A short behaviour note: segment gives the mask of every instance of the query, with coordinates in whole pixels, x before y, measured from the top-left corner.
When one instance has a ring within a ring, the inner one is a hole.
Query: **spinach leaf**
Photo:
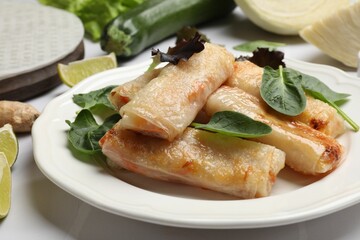
[[[82,109],[77,115],[74,122],[70,122],[69,120],[66,120],[66,123],[71,127],[67,134],[69,142],[71,143],[74,148],[83,153],[89,154],[93,154],[100,153],[101,149],[98,142],[103,135],[117,122],[121,119],[119,114],[115,114],[107,118],[102,125],[99,125],[90,111],[86,109]]]
[[[223,134],[236,137],[251,138],[263,136],[268,134],[272,131],[271,127],[261,122],[252,119],[242,114],[237,112],[227,111],[224,111],[215,113],[207,124],[193,123],[190,125],[196,128],[206,130]]]
[[[306,99],[305,92],[317,99],[318,99],[334,107],[342,118],[350,124],[354,131],[358,131],[359,127],[348,115],[339,108],[339,103],[345,101],[350,94],[343,93],[339,93],[332,90],[325,84],[316,78],[293,69],[289,68],[283,68],[279,65],[279,69],[275,70],[269,67],[264,68],[262,83],[260,88],[260,92],[263,99],[268,105],[277,111],[286,115],[295,116],[301,113],[306,106]]]
[[[352,126],[355,131],[359,131],[359,126],[342,111],[339,107],[339,105],[345,102],[350,95],[345,93],[339,93],[332,90],[325,84],[316,78],[287,67],[283,61],[285,55],[280,51],[271,51],[267,48],[259,48],[254,51],[252,56],[241,56],[235,60],[240,61],[248,60],[260,67],[264,67],[263,80],[260,88],[260,92],[263,99],[268,105],[277,111],[286,115],[295,116],[301,113],[306,106],[306,101],[305,92],[314,97],[334,107],[343,118]]]
[[[338,99],[338,98],[332,96],[332,95],[329,97],[325,96],[323,92],[321,91],[322,89],[316,90],[316,88],[311,88],[313,89],[307,89],[307,93],[308,91],[313,97],[322,101],[328,104],[337,110],[338,114],[347,122],[348,122],[350,126],[354,129],[355,132],[359,131],[359,125],[356,124],[346,113],[342,111],[340,107],[336,104],[333,99]],[[344,94],[345,97],[345,95],[349,96],[346,94]],[[327,93],[326,90],[325,93]]]
[[[117,87],[115,86],[109,86],[98,90],[92,91],[88,93],[82,94],[76,94],[73,96],[73,100],[76,104],[85,109],[90,109],[101,106],[111,109],[115,110],[115,108],[111,103],[108,98],[109,94],[114,87]]]
[[[326,103],[335,108],[340,116],[357,132],[359,130],[359,126],[344,112],[340,108],[338,103],[345,101],[350,94],[336,92],[331,89],[325,84],[319,80],[315,77],[302,73],[293,69],[288,68],[287,71],[300,75],[302,79],[301,84],[303,88],[309,95]]]
[[[267,48],[271,51],[274,50],[279,47],[284,46],[287,44],[276,42],[274,42],[262,40],[255,40],[257,41],[252,41],[237,45],[238,46],[233,47],[234,50],[242,51],[247,52],[252,52],[259,48]]]
[[[292,74],[297,74],[301,76],[302,80],[301,84],[302,84],[303,89],[311,95],[314,95],[311,93],[316,92],[320,93],[324,96],[323,97],[335,103],[341,101],[345,100],[346,98],[350,96],[350,94],[336,92],[331,89],[325,84],[318,79],[316,77],[305,74],[293,69],[287,67],[287,71],[294,73]],[[319,99],[323,101],[325,100]],[[315,97],[317,96],[312,96]]]
[[[266,103],[272,108],[277,111],[286,115],[293,116],[299,115],[305,109],[306,105],[306,97],[301,85],[301,76],[297,74],[284,68],[280,65],[278,70],[273,69],[269,66],[264,67],[264,71],[260,88],[260,92],[261,96]]]

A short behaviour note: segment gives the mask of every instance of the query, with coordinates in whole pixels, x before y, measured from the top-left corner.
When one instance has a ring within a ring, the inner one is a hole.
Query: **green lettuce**
[[[103,29],[107,23],[120,14],[125,12],[134,7],[142,3],[145,0],[106,0],[102,1],[96,0],[37,0],[42,4],[66,10],[73,13],[79,17],[83,23],[85,30],[86,36],[94,41],[98,41],[100,39]]]

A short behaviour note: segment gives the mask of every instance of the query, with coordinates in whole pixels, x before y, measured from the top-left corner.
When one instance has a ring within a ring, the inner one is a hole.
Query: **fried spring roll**
[[[205,112],[211,116],[216,112],[228,110],[242,113],[258,121],[260,121],[271,126],[272,132],[268,135],[254,139],[257,141],[267,144],[272,145],[286,153],[286,164],[295,170],[304,174],[316,175],[326,173],[334,169],[341,162],[343,154],[343,148],[335,139],[312,128],[300,122],[288,121],[278,118],[267,113],[263,108],[259,99],[238,88],[234,88],[227,86],[222,86],[210,96],[204,108]]]
[[[234,56],[224,48],[215,44],[205,43],[205,49],[199,53],[194,54],[188,61],[180,61],[177,65],[169,64],[162,69],[159,76],[150,81],[147,85],[138,92],[130,102],[123,106],[120,110],[122,117],[121,123],[124,128],[140,132],[146,135],[154,136],[166,139],[170,141],[182,133],[185,129],[194,119],[205,103],[209,95],[214,91],[232,75],[233,69]]]
[[[154,69],[146,72],[135,79],[131,81],[125,83],[115,88],[110,92],[109,99],[114,106],[119,110],[124,105],[130,101],[139,90],[143,88],[146,84],[159,75],[161,69]]]
[[[307,105],[303,113],[294,117],[288,117],[288,121],[297,121],[302,122],[317,130],[333,137],[339,136],[346,130],[344,121],[334,108],[323,102],[317,99],[307,96]],[[258,98],[261,99],[260,92],[260,87],[262,79],[263,69],[249,61],[238,61],[234,63],[234,73],[225,84],[232,87],[238,87]],[[272,114],[277,114],[274,110]]]
[[[171,142],[163,139],[148,136],[144,136],[133,131],[122,129],[119,123],[99,141],[103,152],[111,162],[125,169],[153,178],[173,182],[179,182],[228,194],[243,198],[251,198],[268,196],[279,172],[284,166],[285,153],[271,146],[238,138],[221,135],[191,128],[187,128],[182,135]]]

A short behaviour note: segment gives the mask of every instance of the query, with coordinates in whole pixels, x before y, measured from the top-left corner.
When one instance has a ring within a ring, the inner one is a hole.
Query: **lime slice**
[[[84,79],[94,74],[110,69],[117,68],[117,62],[116,57],[114,53],[110,53],[109,55],[101,56],[78,61],[72,62],[67,65],[62,64],[58,64],[57,70],[61,80],[65,84],[71,87],[78,83]]]
[[[18,154],[18,141],[16,135],[14,134],[12,126],[9,124],[5,124],[4,126],[0,128],[0,152],[3,152],[6,157],[7,160],[10,167],[12,166],[16,159]]]
[[[9,164],[4,153],[0,152],[0,219],[6,217],[9,211],[11,202],[11,173]]]

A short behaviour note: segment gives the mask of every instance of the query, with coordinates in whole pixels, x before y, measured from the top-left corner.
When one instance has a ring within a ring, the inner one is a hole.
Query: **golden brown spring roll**
[[[204,108],[205,112],[210,116],[217,112],[225,110],[239,112],[244,114],[255,120],[260,121],[271,126],[272,132],[268,135],[253,140],[272,145],[286,153],[286,164],[297,171],[305,174],[316,175],[326,173],[336,168],[341,161],[343,156],[343,148],[335,139],[300,122],[288,121],[273,116],[265,112],[262,104],[259,99],[238,88],[234,88],[227,86],[222,86],[210,96]]]
[[[303,113],[294,117],[287,117],[289,121],[297,121],[302,122],[309,126],[330,136],[335,137],[345,132],[345,122],[335,109],[327,104],[317,99],[307,96],[307,105]],[[236,61],[234,64],[234,74],[226,81],[225,85],[240,88],[258,98],[261,99],[260,92],[260,87],[262,79],[263,69],[249,61]],[[273,114],[279,114],[273,111],[272,110]]]
[[[232,75],[233,69],[234,56],[223,47],[215,44],[205,43],[205,47],[203,51],[195,54],[187,61],[180,61],[177,65],[169,64],[162,69],[158,77],[155,78],[137,93],[132,100],[121,108],[120,112],[122,119],[121,123],[124,128],[140,132],[146,135],[154,136],[166,139],[170,141],[182,133],[185,129],[194,119],[205,103],[209,95],[214,91]]]
[[[238,138],[208,132],[188,127],[182,135],[171,142],[163,139],[148,136],[144,136],[133,131],[122,129],[118,123],[114,128],[107,132],[100,142],[103,152],[112,163],[131,171],[153,178],[167,181],[183,183],[216,191],[236,196],[242,198],[251,198],[268,196],[279,172],[284,166],[285,153],[271,146]]]
[[[161,68],[159,69],[155,69],[146,72],[135,79],[126,83],[122,84],[115,88],[110,92],[109,99],[114,106],[119,110],[124,105],[130,101],[139,90],[143,88],[146,84],[159,75]]]

